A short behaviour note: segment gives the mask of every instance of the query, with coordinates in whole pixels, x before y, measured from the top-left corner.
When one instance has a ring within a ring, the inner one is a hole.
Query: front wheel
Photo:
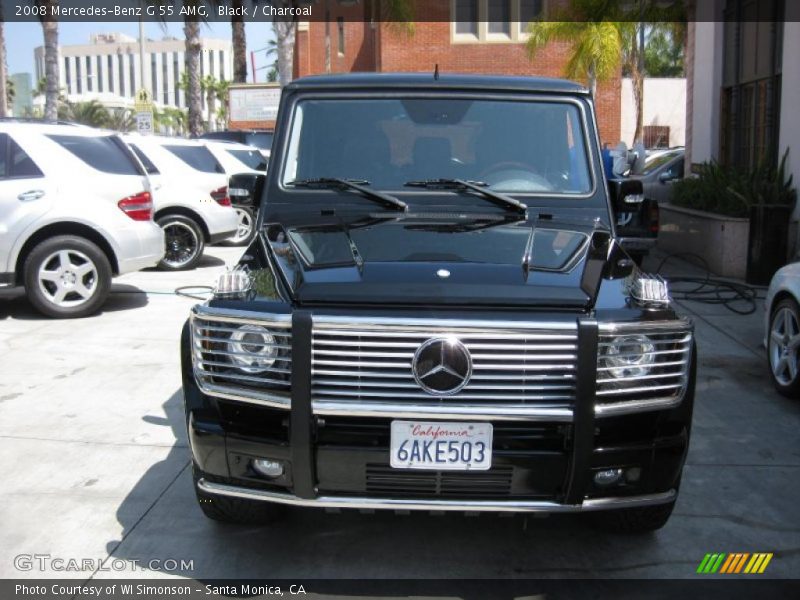
[[[255,215],[252,209],[245,207],[234,207],[237,217],[237,233],[229,239],[231,244],[237,246],[248,246],[255,236],[256,231],[255,224]]]
[[[787,397],[794,398],[800,397],[800,370],[798,366],[800,346],[800,309],[796,301],[790,298],[785,298],[778,303],[772,313],[770,321],[769,334],[767,349],[768,362],[773,383],[778,392]]]
[[[165,238],[165,254],[159,265],[159,269],[171,271],[187,270],[195,267],[202,258],[204,247],[204,236],[201,228],[193,219],[179,215],[167,215],[159,218],[156,223],[164,230]]]
[[[24,262],[23,272],[26,294],[33,307],[46,316],[57,318],[78,318],[90,315],[98,311],[104,303],[110,292],[112,272],[108,258],[98,246],[87,239],[76,236],[64,235],[44,240],[33,249]]]

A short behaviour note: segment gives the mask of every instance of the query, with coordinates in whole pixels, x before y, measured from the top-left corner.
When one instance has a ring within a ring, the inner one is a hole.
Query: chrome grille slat
[[[326,317],[315,317],[312,333],[312,400],[319,404],[334,400],[340,406],[350,403],[375,406],[387,400],[401,406],[405,400],[417,410],[423,405],[434,407],[464,405],[489,407],[503,405],[563,407],[570,411],[575,394],[577,351],[577,325],[560,323],[551,328],[549,324],[524,323],[518,328],[479,326],[465,326],[463,321],[448,328],[446,321],[438,321],[435,326],[424,326],[413,320],[382,320],[378,323],[355,321],[344,326],[341,322],[330,323]],[[412,362],[416,351],[427,339],[456,336],[469,351],[472,359],[472,377],[464,388],[451,395],[429,394],[420,387],[412,374]]]
[[[681,402],[688,380],[693,336],[690,322],[685,319],[637,329],[632,323],[617,327],[611,326],[606,330],[602,326],[598,346],[596,395],[598,399],[595,411],[597,415],[604,416],[649,410],[671,408]],[[636,364],[622,366],[612,363],[616,359],[631,361],[640,355],[631,352],[615,355],[608,355],[608,350],[613,344],[614,337],[646,335],[653,349],[647,353],[649,359],[643,368],[638,368]],[[621,373],[621,377],[615,377],[614,372]]]
[[[191,320],[192,342],[191,346],[195,378],[203,393],[219,397],[287,408],[290,404],[291,346],[291,322],[288,315],[275,315],[198,306],[193,309]],[[250,338],[246,341],[238,340],[239,348],[230,346],[230,336],[243,325],[257,325],[266,329],[276,342],[272,344]],[[234,361],[241,359],[248,361],[255,360],[259,355],[245,350],[257,350],[262,348],[276,351],[275,359],[271,366],[258,372],[247,371]]]

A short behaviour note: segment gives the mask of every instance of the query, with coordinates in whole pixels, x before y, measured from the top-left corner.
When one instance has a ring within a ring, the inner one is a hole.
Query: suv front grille
[[[248,319],[247,313],[216,311],[212,313],[196,306],[191,320],[193,368],[198,385],[207,394],[235,400],[244,400],[273,406],[288,407],[290,402],[291,346],[291,321],[288,315],[267,315],[260,313]]]
[[[575,396],[577,352],[577,329],[574,323],[549,326],[509,328],[484,328],[461,323],[450,327],[443,321],[429,325],[398,321],[380,325],[321,320],[314,320],[312,348],[312,400],[317,401],[356,402],[411,402],[427,404],[497,404],[570,406]],[[412,372],[412,363],[416,350],[429,339],[455,337],[465,345],[472,358],[472,373],[468,383],[457,393],[446,395],[430,394],[419,386]]]

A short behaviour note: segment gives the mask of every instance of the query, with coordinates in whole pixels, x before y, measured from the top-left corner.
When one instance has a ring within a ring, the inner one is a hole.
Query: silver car
[[[683,147],[677,147],[666,150],[655,151],[647,156],[642,173],[630,176],[642,180],[645,197],[660,203],[667,203],[671,201],[672,193],[672,186],[674,182],[684,177],[684,165],[685,151]]]

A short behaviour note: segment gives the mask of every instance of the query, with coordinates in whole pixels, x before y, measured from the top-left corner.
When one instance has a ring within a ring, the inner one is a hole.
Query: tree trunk
[[[279,20],[275,19],[272,24],[276,37],[278,69],[278,78],[281,86],[284,86],[291,82],[293,75],[293,57],[295,40],[296,24],[293,20]],[[288,0],[273,0],[272,5],[276,7],[286,7],[292,3]]]
[[[46,82],[44,118],[48,120],[56,120],[58,116],[59,84],[58,39],[58,22],[52,17],[48,16],[41,22],[43,30],[44,48],[45,78]],[[48,7],[48,14],[52,14],[53,8],[57,4],[57,0],[48,0],[42,4]]]
[[[197,136],[201,134],[203,129],[202,106],[202,95],[199,63],[201,50],[200,35],[200,23],[195,16],[187,16],[184,21],[185,47],[185,64],[188,81],[186,93],[188,112],[188,129],[191,136]]]
[[[0,15],[0,117],[7,117],[9,112],[8,107],[8,95],[7,82],[8,74],[7,69],[4,24],[2,19],[2,15]]]
[[[632,70],[631,74],[633,95],[634,95],[635,113],[635,129],[632,144],[642,141],[643,131],[643,126],[644,80],[642,72],[637,67]]]
[[[233,81],[236,83],[246,83],[247,77],[247,64],[246,41],[245,25],[243,16],[233,16],[231,19],[233,55]],[[243,4],[243,0],[233,0],[232,5],[234,9],[240,10]]]
[[[329,0],[325,0],[325,25],[324,48],[325,73],[331,73],[332,68],[331,47],[330,17]]]

